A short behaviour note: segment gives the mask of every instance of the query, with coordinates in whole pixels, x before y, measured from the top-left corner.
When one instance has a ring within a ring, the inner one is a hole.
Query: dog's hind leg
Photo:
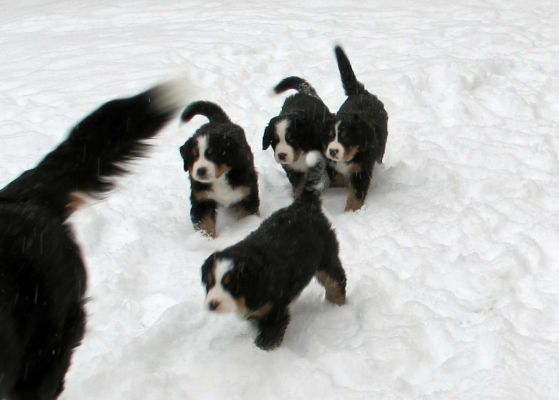
[[[271,350],[279,346],[283,340],[284,335],[290,319],[288,308],[284,306],[282,307],[274,307],[263,317],[258,320],[258,325],[259,333],[254,343],[260,348],[264,350]]]
[[[326,300],[331,303],[338,305],[344,305],[346,298],[346,279],[345,272],[342,266],[337,253],[337,246],[335,246],[334,251],[331,251],[330,254],[325,254],[322,262],[315,275],[320,284],[325,288],[326,294]]]
[[[22,366],[19,379],[8,396],[8,400],[55,400],[64,389],[64,377],[69,367],[71,356],[75,347],[79,345],[84,334],[85,328],[85,314],[80,303],[69,313],[63,330],[58,330],[47,324],[37,328],[37,332],[32,339],[25,359],[26,363]]]

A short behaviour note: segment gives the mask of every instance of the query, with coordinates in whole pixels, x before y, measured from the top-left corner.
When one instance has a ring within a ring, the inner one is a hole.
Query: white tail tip
[[[322,155],[318,150],[314,150],[308,153],[307,154],[305,160],[306,163],[309,168],[313,167],[319,163],[323,156]]]

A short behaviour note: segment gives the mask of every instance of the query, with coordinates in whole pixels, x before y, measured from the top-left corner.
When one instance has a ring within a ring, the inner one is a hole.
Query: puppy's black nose
[[[219,302],[214,300],[209,302],[208,306],[211,311],[215,311],[219,306]]]
[[[287,156],[287,154],[285,153],[278,153],[278,157],[280,161],[285,161]]]
[[[207,172],[207,169],[205,167],[201,167],[197,169],[197,175],[201,177],[205,176]]]
[[[329,149],[329,153],[331,157],[336,157],[339,151],[338,149]]]

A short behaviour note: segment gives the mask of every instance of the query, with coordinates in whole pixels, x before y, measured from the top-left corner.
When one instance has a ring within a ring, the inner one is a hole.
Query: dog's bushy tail
[[[335,53],[340,74],[342,83],[346,96],[360,94],[366,92],[364,85],[357,80],[349,60],[347,56],[343,50],[340,46],[335,46]]]
[[[30,202],[50,208],[58,215],[65,218],[77,208],[85,197],[98,198],[113,188],[114,184],[111,178],[127,173],[126,162],[145,155],[148,145],[145,141],[155,136],[176,114],[184,103],[186,95],[185,85],[177,81],[171,81],[152,88],[132,97],[112,100],[104,104],[73,127],[68,136],[59,146],[52,151],[33,169],[27,171],[0,191],[0,199],[18,202]]]
[[[320,99],[320,98],[314,88],[305,80],[299,77],[295,76],[285,78],[277,84],[274,88],[274,93],[279,94],[291,89],[297,90],[298,92]]]
[[[322,153],[316,150],[314,150],[306,154],[305,162],[306,162],[308,168],[306,173],[304,185],[302,193],[300,197],[301,201],[305,202],[314,202],[319,201],[320,195],[327,185],[326,164],[325,158]]]
[[[185,108],[181,115],[181,119],[183,122],[187,122],[192,119],[196,115],[202,115],[206,117],[211,122],[225,123],[230,122],[229,118],[222,108],[216,104],[208,101],[198,101],[192,103]]]

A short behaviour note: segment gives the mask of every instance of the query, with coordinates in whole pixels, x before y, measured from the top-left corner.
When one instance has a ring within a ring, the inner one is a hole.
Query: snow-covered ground
[[[177,148],[203,119],[198,117],[181,131],[175,122],[155,141],[150,158],[141,161],[108,200],[84,210],[72,220],[86,258],[89,275],[88,327],[85,340],[75,354],[62,399],[508,399],[558,399],[559,382],[559,4],[555,1],[501,0],[255,1],[145,1],[3,1],[0,14],[0,185],[32,166],[63,137],[70,126],[103,101],[135,93],[161,79],[185,74],[192,84],[191,98],[216,101],[244,128],[256,158],[262,202],[261,216],[237,221],[227,215],[219,217],[219,238],[211,241],[194,232],[188,218],[189,188]],[[266,353],[253,346],[253,328],[233,316],[218,316],[205,312],[198,268],[207,255],[243,238],[273,211],[290,203],[288,182],[269,152],[261,152],[261,136],[268,119],[279,112],[283,98],[270,95],[271,87],[283,77],[293,74],[308,78],[333,111],[344,99],[332,50],[334,42],[344,45],[359,79],[383,100],[389,113],[389,138],[384,166],[377,168],[365,207],[358,213],[343,213],[346,192],[334,189],[324,194],[324,209],[337,231],[348,280],[348,304],[340,308],[323,303],[322,287],[313,282],[292,308],[292,320],[281,349]]]

